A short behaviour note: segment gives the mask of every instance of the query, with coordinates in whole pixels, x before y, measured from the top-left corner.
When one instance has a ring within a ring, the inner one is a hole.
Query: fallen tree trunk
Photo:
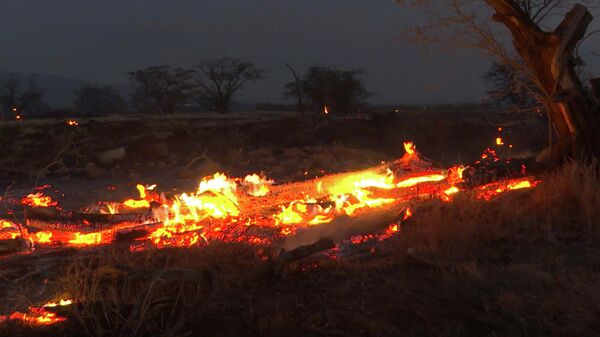
[[[548,114],[558,138],[558,142],[553,147],[551,160],[555,162],[560,161],[564,156],[580,160],[587,157],[600,158],[600,108],[597,97],[586,91],[574,68],[579,62],[574,53],[577,44],[584,38],[586,30],[593,18],[585,6],[577,4],[567,14],[555,30],[551,32],[544,31],[522,10],[517,1],[511,0],[485,0],[487,4],[495,10],[493,19],[503,24],[511,31],[515,48],[535,78],[537,85],[549,100],[545,104]]]
[[[317,253],[330,249],[334,248],[336,245],[332,239],[324,237],[318,240],[311,244],[303,245],[291,250],[287,251],[283,249],[282,250],[277,258],[274,262],[274,271],[275,275],[280,274],[283,269],[287,266],[292,263],[303,259]]]
[[[385,208],[366,212],[363,214],[355,217],[345,216],[340,216],[328,223],[300,230],[294,235],[287,238],[282,244],[283,249],[289,249],[314,242],[322,237],[326,237],[338,242],[348,239],[352,236],[370,234],[382,232],[391,224],[399,221],[405,216],[404,212],[410,203],[407,202],[401,202],[389,206]]]

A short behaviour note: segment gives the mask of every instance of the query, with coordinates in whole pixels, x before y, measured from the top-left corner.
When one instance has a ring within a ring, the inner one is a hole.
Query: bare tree
[[[198,102],[207,108],[220,113],[226,113],[230,111],[230,107],[235,94],[244,87],[247,83],[264,78],[265,74],[265,70],[259,69],[252,63],[238,59],[224,57],[226,58],[215,59],[203,61],[197,66],[195,71],[198,88],[196,95]]]
[[[285,63],[286,67],[291,71],[294,81],[290,82],[285,85],[285,89],[284,96],[289,97],[296,97],[296,108],[302,117],[310,101],[306,94],[302,83],[302,79],[293,67],[289,64]]]
[[[553,160],[558,160],[565,155],[580,159],[582,154],[600,157],[600,115],[598,111],[597,99],[586,91],[578,75],[578,68],[582,63],[575,53],[577,45],[585,38],[585,32],[593,17],[585,7],[569,0],[487,0],[483,1],[461,0],[397,0],[400,4],[424,7],[430,19],[426,25],[412,29],[413,40],[428,44],[436,41],[448,45],[475,48],[486,52],[498,63],[511,67],[516,72],[523,75],[527,80],[521,84],[537,101],[544,105],[555,132],[558,136],[558,141],[553,147]],[[506,27],[495,25],[490,18],[490,9],[494,12],[493,19]],[[548,27],[555,26],[560,17],[565,17],[552,31]]]
[[[4,119],[6,115],[11,115],[15,118],[20,118],[23,112],[29,112],[34,109],[42,107],[44,91],[38,86],[35,76],[29,77],[26,87],[22,88],[22,80],[21,76],[14,74],[9,74],[2,80],[0,80],[0,104],[3,113],[0,116],[0,118]]]
[[[178,67],[174,68],[167,66],[154,66],[129,73],[131,83],[134,88],[134,101],[140,106],[154,106],[160,110],[163,114],[172,114],[180,106],[190,100],[195,89],[195,86],[192,80],[192,71]]]

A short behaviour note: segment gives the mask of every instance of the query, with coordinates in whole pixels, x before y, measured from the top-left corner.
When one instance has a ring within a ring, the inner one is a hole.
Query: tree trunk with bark
[[[578,160],[591,157],[600,158],[600,108],[599,99],[586,90],[576,72],[575,68],[580,61],[575,57],[575,49],[579,41],[583,39],[586,31],[593,18],[585,6],[578,4],[571,9],[553,32],[544,31],[530,19],[514,0],[485,0],[487,4],[495,10],[493,19],[503,24],[511,31],[515,48],[536,79],[539,87],[549,98],[545,105],[558,139],[553,148],[551,161],[556,162],[567,156]]]

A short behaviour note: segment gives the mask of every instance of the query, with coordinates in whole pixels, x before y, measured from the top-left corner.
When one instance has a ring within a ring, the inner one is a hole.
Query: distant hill
[[[76,90],[86,85],[106,85],[99,83],[95,83],[83,80],[48,74],[37,74],[12,72],[22,77],[25,82],[32,75],[36,77],[39,86],[45,91],[44,100],[47,104],[56,109],[72,107],[75,97],[73,93]],[[128,87],[123,85],[117,85],[109,84],[116,88],[122,95],[127,95],[129,91]],[[0,79],[6,76],[11,72],[0,70]]]

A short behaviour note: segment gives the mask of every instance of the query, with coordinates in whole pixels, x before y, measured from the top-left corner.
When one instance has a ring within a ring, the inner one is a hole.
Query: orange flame
[[[265,196],[269,193],[270,189],[269,190],[269,185],[271,185],[275,182],[267,179],[256,174],[248,175],[243,179],[243,184],[248,187],[248,194],[256,197]]]
[[[396,187],[401,188],[405,188],[414,186],[422,183],[429,182],[438,182],[446,179],[446,176],[442,174],[426,174],[428,175],[417,176],[409,178],[406,179],[401,181],[396,184]]]
[[[76,245],[84,245],[82,246],[91,245],[97,245],[101,243],[102,241],[102,233],[98,232],[95,232],[87,234],[82,234],[78,232],[77,231],[74,235],[73,239],[72,239],[67,242]]]
[[[144,185],[138,184],[137,183],[136,187],[139,193],[140,200],[128,199],[123,202],[123,203],[126,207],[133,208],[150,208],[150,204],[147,199],[146,201],[147,196],[146,192],[146,188]]]
[[[2,219],[0,219],[0,240],[11,240],[21,236],[20,230],[19,229],[17,225],[10,221]]]
[[[50,243],[53,235],[53,233],[48,231],[41,231],[34,234],[32,240],[37,243]]]
[[[404,142],[404,147],[405,151],[409,156],[413,156],[416,152],[416,148],[413,142],[409,141],[408,142]]]
[[[18,312],[14,312],[6,316],[0,316],[0,323],[2,323],[11,320],[17,320],[27,324],[38,325],[51,325],[65,321],[67,319],[45,309],[48,308],[71,305],[73,301],[69,299],[62,299],[58,302],[49,302],[40,307],[30,307],[26,313]]]
[[[53,199],[49,196],[44,195],[42,192],[40,192],[33,194],[29,194],[21,200],[21,204],[33,207],[49,207],[56,206],[58,202],[51,200]]]

